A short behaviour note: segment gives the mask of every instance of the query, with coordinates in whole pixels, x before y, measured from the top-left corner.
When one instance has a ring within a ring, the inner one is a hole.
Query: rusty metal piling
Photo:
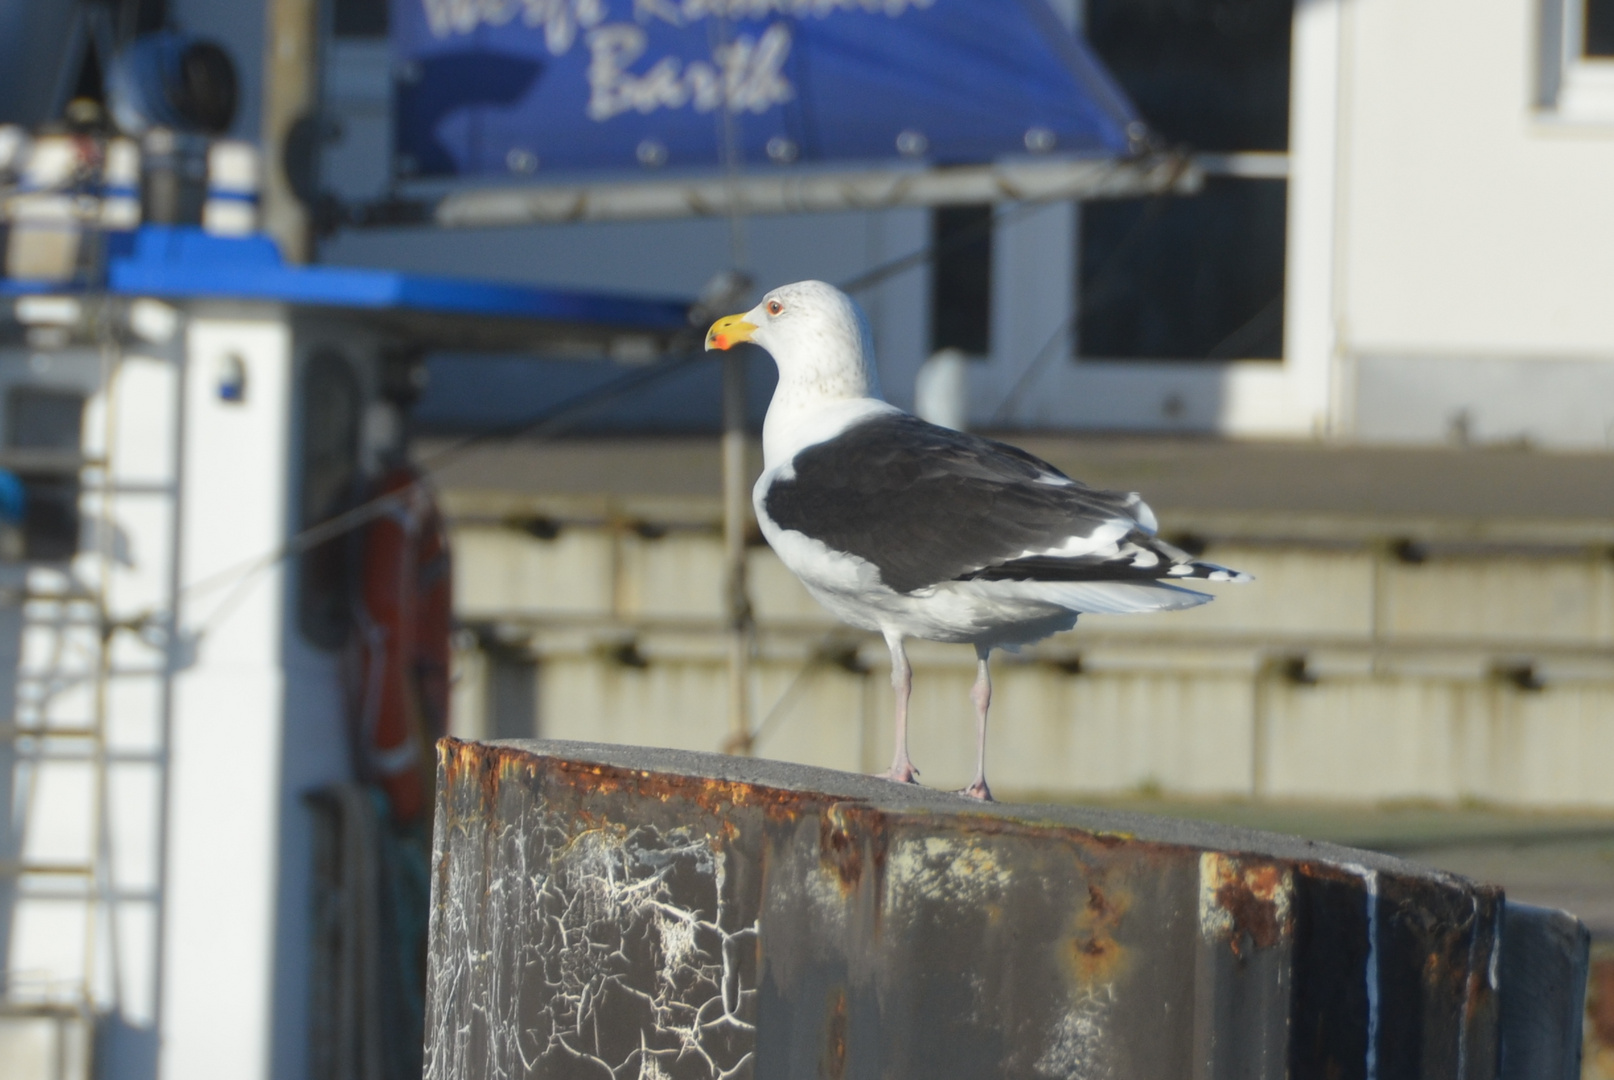
[[[660,750],[555,742],[445,743],[441,748],[434,863],[426,1075],[429,1080],[519,1077],[720,1078],[1157,1078],[1568,1079],[1578,1073],[1579,996],[1585,971],[1585,931],[1565,914],[1507,907],[1500,890],[1385,856],[1285,836],[1094,809],[973,804],[954,795],[775,762]]]

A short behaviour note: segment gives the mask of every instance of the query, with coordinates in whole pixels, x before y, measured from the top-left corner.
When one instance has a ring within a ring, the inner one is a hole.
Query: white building
[[[1387,443],[1518,442],[1558,448],[1603,449],[1614,436],[1614,320],[1608,317],[1614,265],[1606,240],[1614,224],[1606,179],[1614,165],[1614,61],[1596,30],[1607,0],[1502,0],[1482,5],[1440,0],[1411,7],[1388,0],[1300,0],[1293,13],[1288,152],[1220,153],[1199,159],[1210,173],[1288,179],[1281,360],[1158,358],[1136,363],[1089,356],[1070,331],[1080,320],[1079,210],[1069,203],[1013,210],[993,235],[989,362],[969,368],[970,421],[981,426],[1195,432],[1262,438],[1310,438]],[[727,222],[699,220],[555,226],[460,233],[451,230],[345,233],[324,247],[333,261],[490,270],[511,277],[662,293],[691,293],[731,260]],[[930,212],[902,211],[754,217],[744,224],[750,268],[761,286],[812,276],[842,281],[928,245]],[[339,38],[329,54],[327,93],[348,134],[330,157],[331,180],[354,196],[384,182],[385,43]],[[931,266],[922,263],[861,294],[876,326],[887,393],[906,404],[918,365],[931,350]]]

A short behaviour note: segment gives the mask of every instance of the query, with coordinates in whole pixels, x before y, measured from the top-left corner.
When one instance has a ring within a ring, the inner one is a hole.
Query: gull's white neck
[[[865,396],[827,397],[822,395],[794,393],[782,380],[772,399],[763,424],[764,470],[771,470],[787,463],[801,450],[834,437],[858,421],[880,413],[892,413],[901,411],[877,398]]]

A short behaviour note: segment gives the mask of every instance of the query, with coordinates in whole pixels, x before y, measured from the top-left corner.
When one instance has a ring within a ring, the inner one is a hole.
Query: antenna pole
[[[729,735],[724,747],[727,752],[750,755],[753,741],[749,689],[753,623],[747,584],[746,533],[749,520],[746,415],[746,371],[744,350],[732,349],[723,353],[723,403],[724,423],[722,446],[724,547],[726,575],[725,610],[729,633]]]

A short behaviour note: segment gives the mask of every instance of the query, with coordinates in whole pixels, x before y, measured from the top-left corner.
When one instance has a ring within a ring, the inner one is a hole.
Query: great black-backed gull
[[[881,401],[868,325],[854,301],[829,284],[809,280],[771,290],[751,311],[717,320],[706,337],[707,349],[726,349],[748,340],[770,352],[780,374],[763,426],[764,469],[752,493],[758,522],[771,547],[820,603],[851,625],[881,632],[890,650],[896,703],[894,759],[883,777],[900,782],[917,782],[906,746],[911,676],[904,638],[974,644],[979,662],[972,696],[978,720],[978,769],[964,794],[990,800],[984,769],[986,724],[991,694],[989,656],[992,648],[1015,648],[1071,628],[1081,613],[1132,613],[1196,607],[1212,597],[1168,583],[1177,580],[1246,581],[1247,575],[1198,560],[1156,537],[1156,516],[1137,494],[1094,490],[1014,446],[930,424]]]

